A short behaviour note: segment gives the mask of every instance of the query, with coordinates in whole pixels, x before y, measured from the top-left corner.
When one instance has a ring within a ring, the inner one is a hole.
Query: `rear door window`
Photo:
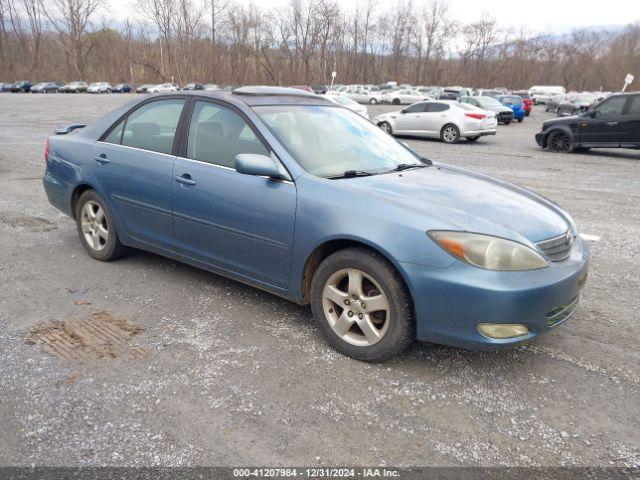
[[[449,105],[442,103],[429,103],[426,111],[429,112],[435,113],[436,112],[441,112],[445,111],[449,109]]]
[[[150,102],[139,108],[129,115],[126,121],[122,135],[122,145],[171,155],[176,130],[185,101],[184,99],[168,99]]]

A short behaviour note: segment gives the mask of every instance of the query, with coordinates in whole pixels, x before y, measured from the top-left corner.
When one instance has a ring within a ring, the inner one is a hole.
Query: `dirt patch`
[[[39,344],[45,352],[55,357],[72,360],[111,358],[127,355],[131,358],[138,359],[145,357],[148,352],[142,346],[131,345],[132,338],[143,330],[126,319],[116,318],[104,311],[93,313],[86,318],[81,320],[55,321],[38,324],[31,331],[26,340],[28,344]]]
[[[58,227],[51,221],[43,218],[30,216],[18,212],[4,211],[0,213],[0,222],[13,228],[25,230],[33,232],[46,232],[55,230]]]

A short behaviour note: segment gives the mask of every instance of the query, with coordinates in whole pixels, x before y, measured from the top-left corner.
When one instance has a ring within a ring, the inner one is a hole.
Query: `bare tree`
[[[93,16],[102,5],[102,0],[50,0],[50,5],[42,5],[42,10],[51,25],[58,32],[58,42],[70,58],[75,72],[81,77],[85,77],[87,57],[92,46],[89,35],[90,23]]]

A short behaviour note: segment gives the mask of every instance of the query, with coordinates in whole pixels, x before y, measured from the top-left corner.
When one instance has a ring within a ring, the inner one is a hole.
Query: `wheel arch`
[[[93,186],[86,182],[82,182],[74,187],[70,200],[70,205],[71,217],[76,220],[76,206],[78,201],[80,197],[85,191],[90,190],[96,190]]]
[[[576,136],[574,131],[567,125],[556,125],[549,128],[545,133],[543,140],[543,148],[547,148],[548,139],[552,133],[557,131],[561,131],[565,133],[569,136],[571,144],[576,144]]]
[[[310,295],[312,279],[318,267],[327,257],[336,252],[347,248],[358,247],[372,251],[389,263],[399,275],[403,282],[411,299],[411,308],[414,309],[414,300],[413,293],[404,272],[390,254],[378,246],[359,238],[338,237],[326,240],[317,246],[307,255],[300,280],[301,304],[306,305],[310,303]]]

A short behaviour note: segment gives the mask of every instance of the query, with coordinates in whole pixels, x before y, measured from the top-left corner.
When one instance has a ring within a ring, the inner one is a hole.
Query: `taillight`
[[[44,154],[45,162],[49,161],[48,160],[49,155],[50,151],[49,140],[47,139],[45,143]]]
[[[465,116],[476,119],[480,120],[481,119],[487,118],[488,117],[484,114],[476,113],[465,113]]]

